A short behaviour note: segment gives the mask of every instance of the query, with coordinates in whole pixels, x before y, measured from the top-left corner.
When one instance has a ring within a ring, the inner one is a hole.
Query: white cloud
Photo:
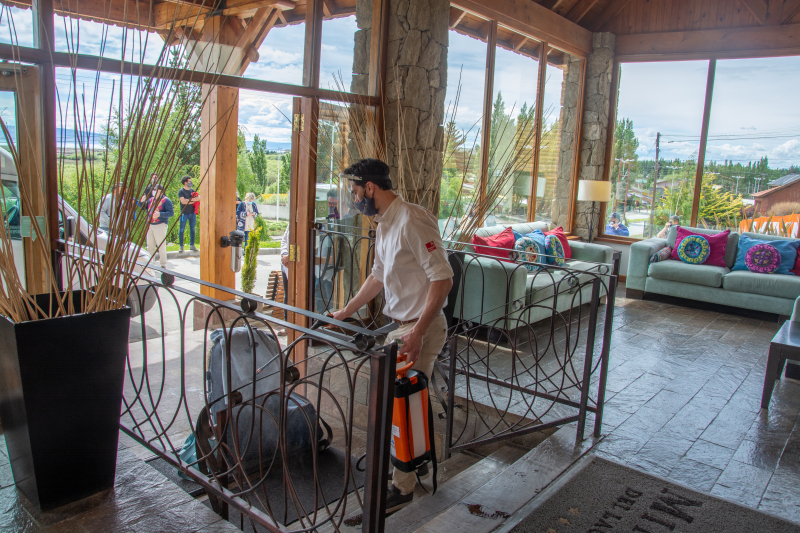
[[[787,141],[774,149],[772,153],[777,157],[784,158],[794,159],[795,163],[800,160],[800,140],[794,139]]]

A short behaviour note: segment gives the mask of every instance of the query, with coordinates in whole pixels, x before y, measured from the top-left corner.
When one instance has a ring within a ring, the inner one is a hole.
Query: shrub
[[[255,283],[257,275],[257,260],[260,243],[259,229],[256,229],[250,232],[247,245],[245,251],[242,272],[242,291],[246,293],[252,293]]]
[[[777,203],[772,206],[765,215],[783,216],[800,213],[800,205],[796,202],[787,201]]]

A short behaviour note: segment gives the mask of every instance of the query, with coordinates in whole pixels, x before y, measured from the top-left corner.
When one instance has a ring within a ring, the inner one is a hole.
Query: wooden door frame
[[[42,163],[42,143],[41,82],[40,69],[34,65],[21,65],[13,63],[0,64],[0,71],[15,71],[13,76],[0,75],[0,91],[13,92],[15,97],[17,133],[16,147],[18,151],[20,163],[18,182],[19,189],[27,188],[32,204],[33,213],[22,213],[26,216],[46,216],[46,210]],[[23,237],[26,290],[31,294],[40,294],[49,291],[49,254],[44,253],[40,246],[35,245],[30,237]],[[51,239],[59,237],[55,234]]]

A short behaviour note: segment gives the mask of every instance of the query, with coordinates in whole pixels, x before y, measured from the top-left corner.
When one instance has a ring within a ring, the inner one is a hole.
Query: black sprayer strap
[[[430,451],[433,473],[433,494],[435,494],[437,489],[437,461],[435,443],[435,437],[433,421],[432,405],[430,399],[430,395],[428,395],[428,427],[430,446]]]

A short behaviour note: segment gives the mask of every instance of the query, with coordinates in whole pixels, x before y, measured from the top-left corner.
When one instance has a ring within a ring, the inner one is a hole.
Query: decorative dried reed
[[[187,72],[194,70],[193,58],[202,57],[217,44],[218,34],[210,35],[206,26],[203,41],[188,39],[195,24],[200,31],[203,24],[198,15],[193,22],[182,22],[179,30],[175,18],[163,42],[180,44],[181,53],[172,53],[168,44],[163,44],[155,64],[157,75],[151,78],[140,77],[135,71],[121,74],[119,88],[112,86],[106,131],[117,130],[116,140],[107,136],[105,150],[112,141],[119,155],[115,161],[96,169],[97,151],[91,136],[97,125],[100,71],[96,72],[93,90],[87,91],[78,80],[78,68],[69,68],[70,81],[66,96],[57,88],[61,124],[71,123],[76,145],[75,169],[78,213],[88,213],[86,219],[78,220],[78,229],[87,229],[88,234],[66,244],[70,259],[64,262],[64,291],[59,294],[56,273],[52,267],[50,240],[36,218],[31,216],[31,231],[37,236],[32,245],[45,259],[46,278],[51,296],[58,304],[52,309],[40,309],[17,273],[8,225],[0,226],[0,313],[15,322],[116,309],[126,305],[140,272],[145,266],[136,264],[157,203],[142,204],[141,199],[153,185],[159,185],[165,190],[176,180],[179,162],[175,155],[183,150],[200,124],[200,112],[211,92],[183,80]],[[100,250],[99,205],[107,195],[112,195],[112,207],[105,250]],[[80,31],[73,31],[71,21],[66,32],[68,54],[77,55],[80,43]],[[22,176],[18,151],[6,124],[0,122],[18,173]],[[29,187],[20,187],[20,202],[25,213],[33,213],[33,198]],[[63,176],[66,169],[65,145],[62,138],[59,167],[59,189],[62,199],[65,193]],[[204,79],[206,87],[214,87],[225,65],[217,65]],[[123,28],[121,60],[126,60],[126,44],[134,39],[133,30]],[[212,127],[232,128],[229,112]],[[20,116],[21,132],[34,131],[26,116]],[[81,309],[74,309],[72,292],[81,290]],[[104,32],[100,47],[102,56],[108,42],[108,33]],[[58,206],[64,221],[68,216],[61,200]],[[118,115],[118,124],[111,125],[111,116]],[[105,9],[111,9],[110,0],[105,0]],[[37,161],[37,175],[43,175]],[[201,183],[207,173],[207,169],[200,176]],[[19,142],[34,142],[27,137]],[[10,10],[5,10],[8,17],[13,18]],[[151,174],[159,178],[151,183]],[[210,158],[217,152],[214,145]],[[139,60],[144,61],[144,48]],[[143,19],[150,15],[142,12]]]

